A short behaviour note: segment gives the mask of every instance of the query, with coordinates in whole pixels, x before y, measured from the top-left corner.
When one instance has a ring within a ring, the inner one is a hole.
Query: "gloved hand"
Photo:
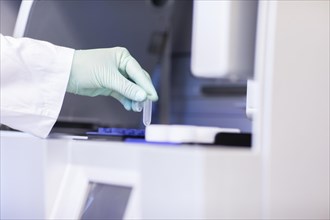
[[[141,111],[142,109],[140,103],[148,99],[156,102],[158,99],[157,93],[148,74],[129,53],[127,49],[118,47],[114,48],[83,50],[76,50],[74,56],[69,80],[67,88],[67,92],[87,96],[96,96],[100,95],[113,97],[120,101],[126,110]]]

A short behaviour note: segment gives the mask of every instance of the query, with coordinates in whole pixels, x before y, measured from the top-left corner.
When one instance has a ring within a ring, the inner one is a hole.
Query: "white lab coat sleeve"
[[[74,50],[70,48],[60,47],[47,42],[25,38],[15,38],[4,36],[0,34],[1,62],[1,118],[0,122],[12,128],[30,133],[39,137],[47,137],[58,117],[63,101],[70,73]]]

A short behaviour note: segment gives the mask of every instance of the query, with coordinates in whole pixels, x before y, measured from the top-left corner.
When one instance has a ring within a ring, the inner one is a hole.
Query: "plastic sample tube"
[[[144,103],[143,108],[143,122],[145,126],[146,126],[150,125],[151,121],[152,113],[152,101],[147,99]]]

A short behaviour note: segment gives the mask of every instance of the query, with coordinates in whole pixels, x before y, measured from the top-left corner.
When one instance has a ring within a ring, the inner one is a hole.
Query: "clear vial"
[[[152,101],[147,99],[144,103],[143,108],[143,122],[145,126],[147,126],[151,124],[152,110]]]

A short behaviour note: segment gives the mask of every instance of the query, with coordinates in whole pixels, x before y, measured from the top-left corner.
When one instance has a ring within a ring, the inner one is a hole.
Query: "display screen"
[[[90,182],[89,184],[89,188],[85,203],[81,213],[81,220],[94,219],[123,219],[124,217],[127,206],[132,189],[132,187],[123,186]]]

